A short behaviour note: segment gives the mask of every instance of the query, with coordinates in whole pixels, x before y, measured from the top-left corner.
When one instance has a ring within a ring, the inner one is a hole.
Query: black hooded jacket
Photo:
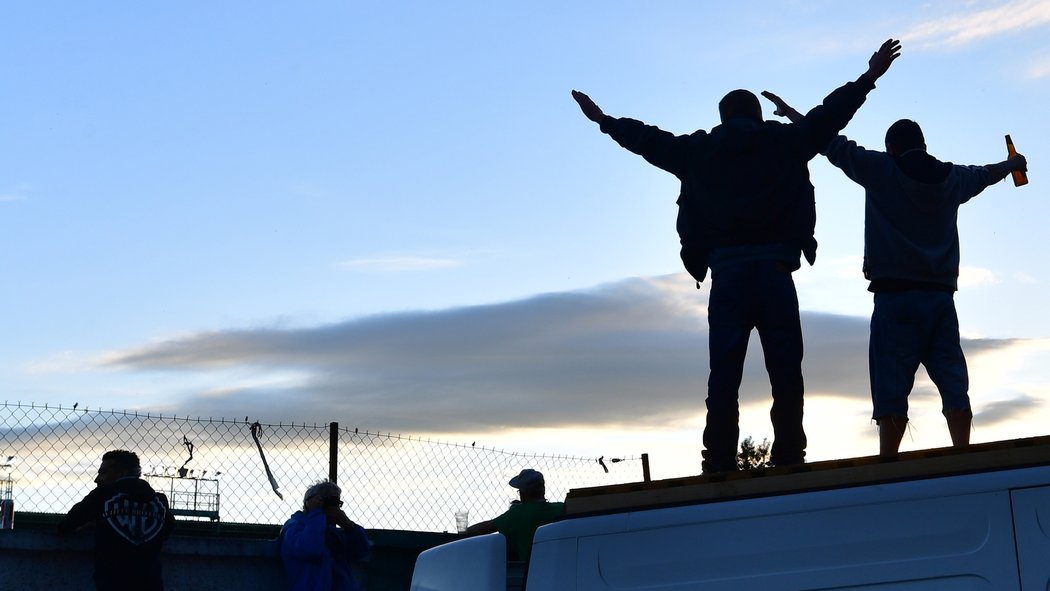
[[[117,480],[113,485],[100,485],[73,507],[58,526],[61,533],[69,533],[90,522],[95,526],[95,580],[98,590],[114,589],[163,590],[161,575],[161,546],[175,524],[165,496],[155,492],[147,481],[131,477]]]
[[[808,163],[850,120],[875,85],[866,75],[833,91],[797,123],[785,124],[774,121],[760,121],[739,117],[731,119],[707,132],[699,130],[689,135],[678,136],[633,119],[606,117],[601,121],[601,129],[626,149],[640,155],[652,164],[675,175],[681,182],[677,227],[682,246],[682,257],[688,271],[700,282],[706,277],[710,255],[713,249],[770,245],[794,250],[796,267],[800,251],[812,265],[816,255],[814,190],[809,178]]]

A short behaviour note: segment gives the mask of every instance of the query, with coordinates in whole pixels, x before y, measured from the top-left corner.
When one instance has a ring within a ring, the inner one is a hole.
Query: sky
[[[610,115],[634,117],[678,134],[717,125],[717,102],[729,89],[772,90],[803,112],[866,69],[868,56],[888,37],[902,39],[903,52],[844,132],[876,150],[889,123],[906,116],[922,124],[931,154],[962,165],[1003,161],[1006,132],[1029,160],[1030,185],[995,184],[961,209],[962,274],[956,299],[970,367],[976,442],[1044,435],[1050,416],[1050,320],[1043,310],[1050,269],[1043,241],[1050,210],[1040,163],[1050,158],[1050,0],[950,0],[849,3],[826,1],[714,2],[280,2],[74,3],[46,1],[0,5],[0,394],[5,400],[277,421],[335,421],[367,429],[570,454],[650,455],[655,478],[697,474],[707,369],[706,294],[682,272],[674,227],[678,181],[615,144],[582,116],[569,91],[584,90]],[[865,360],[871,299],[861,275],[863,192],[819,157],[809,165],[817,196],[818,262],[795,273],[803,319],[810,461],[876,453]],[[920,370],[903,450],[949,444],[935,390]],[[768,385],[757,346],[751,346],[741,392],[741,434],[770,438]]]

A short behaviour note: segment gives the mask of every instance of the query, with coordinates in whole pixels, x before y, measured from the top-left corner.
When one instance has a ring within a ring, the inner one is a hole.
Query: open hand
[[[774,104],[776,108],[773,114],[776,116],[787,117],[788,113],[795,110],[786,103],[786,102],[777,95],[768,91],[762,91],[762,96],[768,99]]]
[[[868,63],[869,67],[866,74],[873,82],[886,73],[892,63],[900,54],[901,45],[899,40],[889,39],[882,44],[878,50],[874,52]]]
[[[604,114],[600,108],[585,94],[576,90],[571,90],[572,97],[576,100],[585,116],[592,121],[600,123],[604,116]]]

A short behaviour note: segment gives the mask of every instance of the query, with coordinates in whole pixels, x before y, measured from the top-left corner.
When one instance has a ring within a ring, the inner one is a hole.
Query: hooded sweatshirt
[[[864,267],[865,277],[871,281],[871,292],[904,288],[922,288],[957,291],[960,257],[957,217],[959,206],[980,193],[991,183],[991,175],[985,166],[965,166],[942,162],[922,150],[913,150],[896,157],[884,152],[868,150],[843,136],[839,136],[830,142],[824,152],[830,162],[842,170],[851,179],[865,188],[865,230]]]
[[[58,526],[60,533],[69,533],[88,523],[95,523],[95,582],[98,590],[117,590],[134,589],[148,591],[158,591],[163,589],[161,574],[161,547],[174,525],[174,519],[169,510],[167,500],[162,494],[156,493],[146,481],[132,476],[117,480],[113,485],[100,485],[72,508]]]

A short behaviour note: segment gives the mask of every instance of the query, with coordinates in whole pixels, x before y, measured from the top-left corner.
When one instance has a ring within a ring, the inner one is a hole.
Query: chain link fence
[[[517,496],[506,482],[525,467],[544,472],[549,500],[563,500],[569,489],[641,481],[643,468],[640,458],[586,458],[562,455],[526,454],[400,435],[376,433],[330,424],[262,424],[245,420],[191,418],[149,413],[3,402],[0,408],[0,461],[0,480],[9,483],[1,492],[11,498],[20,512],[64,513],[91,490],[101,455],[110,449],[128,449],[140,455],[144,476],[159,491],[166,493],[179,519],[216,519],[224,522],[280,524],[302,506],[302,494],[310,484],[334,475],[343,492],[351,518],[368,528],[425,531],[455,531],[455,512],[467,511],[471,523],[500,515]]]

